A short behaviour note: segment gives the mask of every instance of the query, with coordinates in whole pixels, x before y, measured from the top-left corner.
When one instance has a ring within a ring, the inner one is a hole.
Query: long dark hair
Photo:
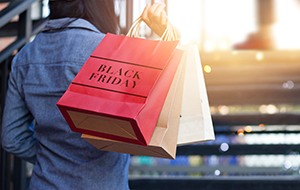
[[[74,18],[82,18],[87,20],[93,24],[98,30],[104,33],[117,33],[119,28],[118,21],[117,17],[115,13],[114,0],[59,0],[54,1],[49,1],[50,15],[49,14],[50,19],[54,19],[67,17]]]

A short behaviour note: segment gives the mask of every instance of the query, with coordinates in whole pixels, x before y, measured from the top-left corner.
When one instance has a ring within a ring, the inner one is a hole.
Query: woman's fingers
[[[146,7],[145,7],[143,12],[141,16],[142,16],[142,20],[148,25],[148,24],[150,21],[148,15],[148,11],[151,6],[150,4],[147,4]]]
[[[148,12],[148,16],[149,16],[151,20],[155,21],[156,23],[160,23],[161,21],[161,16],[163,11],[164,13],[165,4],[161,3],[157,3],[153,4],[150,8]]]
[[[167,24],[167,15],[165,11],[164,10],[161,14],[161,21],[162,25],[166,26]]]
[[[155,3],[152,5],[147,4],[142,14],[142,19],[154,32],[160,36],[161,36],[166,28],[167,22],[167,16],[165,10],[164,12],[165,4],[161,3]]]

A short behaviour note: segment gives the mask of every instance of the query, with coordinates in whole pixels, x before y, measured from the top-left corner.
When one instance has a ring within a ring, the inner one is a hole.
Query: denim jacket
[[[1,139],[3,148],[7,151],[25,160],[35,164],[30,184],[30,189],[47,189],[82,190],[107,189],[109,190],[128,189],[128,175],[129,155],[110,152],[100,151],[81,138],[81,134],[71,131],[68,125],[59,110],[56,104],[87,59],[103,38],[105,35],[97,30],[92,24],[85,20],[81,19],[75,19],[66,18],[60,19],[50,20],[45,27],[43,32],[37,35],[33,41],[22,48],[20,52],[14,57],[9,80],[9,85],[3,115]],[[34,121],[34,126],[32,130],[30,127]]]

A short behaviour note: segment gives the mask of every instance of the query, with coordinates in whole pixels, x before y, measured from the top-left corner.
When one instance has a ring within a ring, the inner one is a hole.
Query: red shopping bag
[[[85,134],[82,134],[81,137],[100,150],[117,152],[138,155],[150,156],[162,158],[175,159],[176,153],[178,132],[180,120],[183,90],[183,85],[185,80],[186,56],[186,52],[184,52],[182,58],[181,62],[179,65],[171,85],[163,106],[155,128],[148,146],[146,146],[128,143],[107,139]],[[178,48],[175,53],[179,52]]]
[[[74,131],[109,139],[136,144],[148,145],[169,89],[181,58],[181,53],[173,53],[179,41],[173,41],[163,42],[130,37],[111,34],[107,34],[84,65],[70,85],[68,89],[57,103],[59,108],[70,127]]]

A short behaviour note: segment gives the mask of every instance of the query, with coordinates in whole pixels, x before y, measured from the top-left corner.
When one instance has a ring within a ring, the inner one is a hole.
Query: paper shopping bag
[[[167,42],[150,40],[117,35],[111,34],[107,34],[83,66],[79,72],[57,104],[70,127],[74,131],[104,138],[125,142],[144,145],[148,145],[172,81],[181,58],[181,54],[173,54],[179,41],[171,41]]]
[[[156,157],[172,159],[175,159],[177,144],[178,131],[180,119],[181,105],[183,90],[185,67],[186,62],[185,59],[185,53],[182,57],[180,65],[178,67],[177,71],[170,88],[165,101],[158,120],[149,144],[148,146],[139,145],[121,142],[112,140],[89,135],[83,134],[80,136],[100,150],[117,152],[131,154],[136,155],[140,155]],[[175,51],[176,54],[179,50]]]
[[[179,49],[187,51],[187,59],[186,72],[184,86],[181,115],[178,140],[178,145],[186,144],[190,144],[207,141],[214,140],[215,138],[214,132],[207,94],[201,63],[198,49],[196,45],[189,44],[187,45],[179,46]]]

